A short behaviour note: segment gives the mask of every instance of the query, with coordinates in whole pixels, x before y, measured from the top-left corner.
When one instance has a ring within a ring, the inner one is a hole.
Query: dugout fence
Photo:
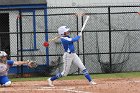
[[[91,6],[89,7],[49,7],[46,9],[13,9],[15,10],[4,9],[0,10],[2,14],[3,13],[8,12],[9,14],[8,18],[9,26],[8,30],[5,30],[6,24],[3,22],[1,22],[1,31],[0,33],[1,37],[0,42],[1,40],[1,50],[5,50],[10,56],[8,57],[14,60],[36,60],[39,64],[38,68],[34,69],[30,69],[25,66],[16,67],[10,68],[10,73],[15,72],[18,74],[31,73],[35,73],[40,74],[45,76],[54,74],[62,71],[62,65],[63,65],[62,61],[63,49],[60,43],[59,38],[57,41],[50,43],[49,47],[46,48],[42,45],[44,41],[46,41],[51,38],[54,38],[57,34],[57,28],[62,25],[66,25],[71,28],[71,37],[73,37],[79,33],[83,23],[87,15],[91,16],[83,32],[83,35],[81,40],[75,44],[76,51],[79,56],[90,73],[110,73],[121,72],[136,71],[140,71],[140,47],[139,49],[140,41],[140,31],[140,16],[138,13],[140,10],[140,6]],[[74,65],[72,65],[72,69],[70,70],[70,74],[81,74],[80,70]],[[81,13],[85,15],[76,15],[76,13],[80,14]],[[4,42],[5,39],[8,42]]]

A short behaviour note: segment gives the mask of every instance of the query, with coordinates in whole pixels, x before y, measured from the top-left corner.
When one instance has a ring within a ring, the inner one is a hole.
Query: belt
[[[74,53],[76,52],[66,52],[70,54]]]

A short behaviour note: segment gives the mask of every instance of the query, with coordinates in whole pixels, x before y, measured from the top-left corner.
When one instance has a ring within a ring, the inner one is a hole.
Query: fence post
[[[20,32],[20,49],[21,61],[23,61],[23,50],[22,37],[22,33],[23,35],[22,30],[22,14],[20,9],[19,14],[20,17],[19,18]],[[23,76],[23,65],[21,65],[21,76]]]
[[[112,73],[112,56],[111,51],[112,53],[111,48],[111,18],[110,9],[110,5],[108,8],[108,20],[109,24],[108,22],[109,26],[109,55],[110,67],[110,73]]]

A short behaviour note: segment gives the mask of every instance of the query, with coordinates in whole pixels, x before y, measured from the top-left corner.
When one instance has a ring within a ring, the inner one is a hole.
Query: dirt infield
[[[140,78],[130,78],[124,79],[120,78],[118,79],[95,79],[95,81],[97,84],[92,86],[88,84],[86,80],[58,80],[54,82],[55,87],[49,87],[47,81],[31,81],[17,82],[13,82],[11,87],[0,87],[0,93],[140,93],[140,88],[139,90],[140,84]]]

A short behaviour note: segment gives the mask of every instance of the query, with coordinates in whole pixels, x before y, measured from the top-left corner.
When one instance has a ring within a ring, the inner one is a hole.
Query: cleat
[[[54,86],[53,83],[53,81],[51,81],[51,78],[48,78],[48,85],[52,87]]]
[[[92,81],[88,83],[91,85],[93,85],[98,84],[96,82]]]

